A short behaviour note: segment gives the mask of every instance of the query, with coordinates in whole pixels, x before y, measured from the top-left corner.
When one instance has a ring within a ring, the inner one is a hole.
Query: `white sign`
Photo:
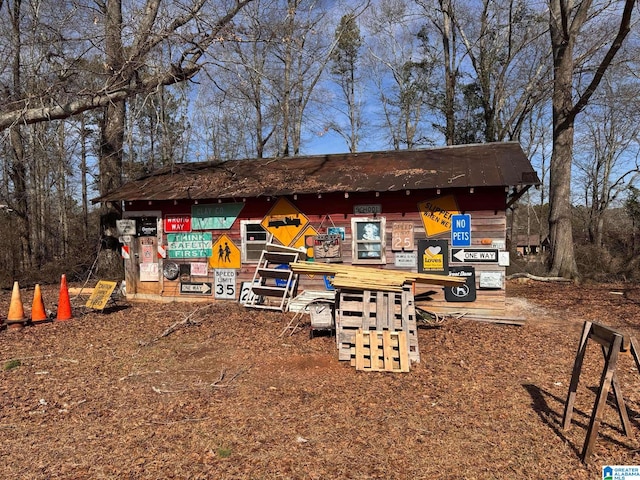
[[[489,289],[501,289],[503,286],[503,277],[502,272],[496,271],[484,271],[479,273],[479,287]]]
[[[453,262],[473,262],[494,263],[498,263],[498,251],[494,249],[467,249],[451,248],[451,258]]]
[[[121,219],[116,221],[116,227],[119,235],[136,235],[136,221],[133,219]]]
[[[254,294],[252,290],[252,282],[242,282],[241,287],[240,295],[238,300],[241,305],[246,305],[250,303],[255,304],[253,303],[261,304],[261,299]]]
[[[140,281],[144,282],[159,281],[159,272],[158,263],[152,262],[144,262],[139,264],[140,268]]]
[[[394,266],[402,268],[417,268],[417,252],[395,252],[395,259]]]
[[[207,276],[208,274],[208,264],[206,263],[196,262],[192,262],[190,265],[190,272],[192,276]]]
[[[236,269],[214,269],[215,275],[214,294],[214,298],[219,299],[228,299],[235,300],[236,296]]]

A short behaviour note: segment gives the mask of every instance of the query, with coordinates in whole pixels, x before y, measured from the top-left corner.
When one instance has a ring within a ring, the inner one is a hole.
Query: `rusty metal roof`
[[[517,141],[456,146],[429,149],[320,155],[279,158],[183,163],[164,168],[132,181],[92,201],[94,202],[115,201],[200,199],[252,197],[341,192],[378,192],[418,189],[499,186],[539,185],[540,180]]]

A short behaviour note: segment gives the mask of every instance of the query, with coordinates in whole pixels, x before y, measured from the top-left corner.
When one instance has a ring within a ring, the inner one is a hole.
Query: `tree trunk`
[[[578,277],[577,265],[575,261],[571,218],[572,217],[570,194],[573,135],[573,127],[561,131],[554,142],[550,171],[549,204],[550,202],[549,226],[551,249],[551,261],[550,276],[573,279]]]
[[[101,131],[100,152],[99,164],[100,168],[100,194],[102,195],[122,185],[122,165],[125,123],[125,103],[123,99],[112,103],[105,108]],[[123,278],[124,273],[116,225],[116,221],[121,217],[121,207],[118,203],[110,202],[103,202],[101,209],[102,244],[97,266],[97,270],[102,278],[118,280]],[[122,39],[122,8],[120,0],[108,0],[106,4],[105,16],[106,52],[106,64],[107,74],[113,75],[116,84],[124,62]]]

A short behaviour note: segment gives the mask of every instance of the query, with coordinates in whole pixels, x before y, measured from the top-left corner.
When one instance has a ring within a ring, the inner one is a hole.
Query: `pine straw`
[[[595,320],[640,335],[640,293],[632,288],[610,285],[577,286],[535,283],[509,283],[509,303],[515,314],[529,318],[524,326],[497,325],[450,318],[438,325],[419,328],[421,362],[406,374],[364,373],[338,361],[335,338],[318,336],[310,340],[307,327],[290,337],[277,338],[292,314],[244,309],[230,302],[203,309],[198,304],[136,304],[120,310],[87,313],[69,321],[25,328],[22,332],[0,330],[0,360],[20,359],[20,366],[0,372],[0,456],[0,477],[25,479],[170,478],[258,479],[262,478],[357,479],[455,478],[500,479],[527,478],[599,479],[602,464],[639,465],[640,379],[629,357],[622,357],[618,376],[631,414],[632,437],[623,436],[615,409],[608,406],[590,465],[582,466],[579,457],[602,366],[602,355],[595,346],[588,349],[570,431],[561,428],[564,403],[583,320]],[[0,313],[8,309],[9,293],[0,297]]]

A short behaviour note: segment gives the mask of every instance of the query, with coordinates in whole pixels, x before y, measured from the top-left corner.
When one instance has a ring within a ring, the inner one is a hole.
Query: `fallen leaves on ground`
[[[594,452],[586,466],[579,460],[604,360],[597,344],[588,346],[570,430],[564,431],[560,425],[583,321],[597,321],[640,338],[640,285],[577,285],[521,281],[507,284],[509,315],[527,318],[524,327],[448,318],[439,326],[422,325],[418,331],[421,361],[407,373],[360,372],[338,358],[335,337],[317,335],[309,339],[308,317],[292,336],[285,328],[293,314],[243,308],[231,302],[204,307],[194,303],[125,303],[104,311],[84,311],[81,299],[74,299],[74,319],[0,332],[0,477],[27,479],[167,478],[266,479],[380,479],[431,478],[499,479],[527,478],[599,479],[603,464],[639,465],[640,377],[630,356],[621,356],[618,374],[634,431],[625,437],[613,403],[607,405]],[[0,292],[0,313],[8,310],[10,292]],[[55,287],[44,292],[45,302],[55,302]],[[23,292],[23,300],[28,306],[29,292]]]

